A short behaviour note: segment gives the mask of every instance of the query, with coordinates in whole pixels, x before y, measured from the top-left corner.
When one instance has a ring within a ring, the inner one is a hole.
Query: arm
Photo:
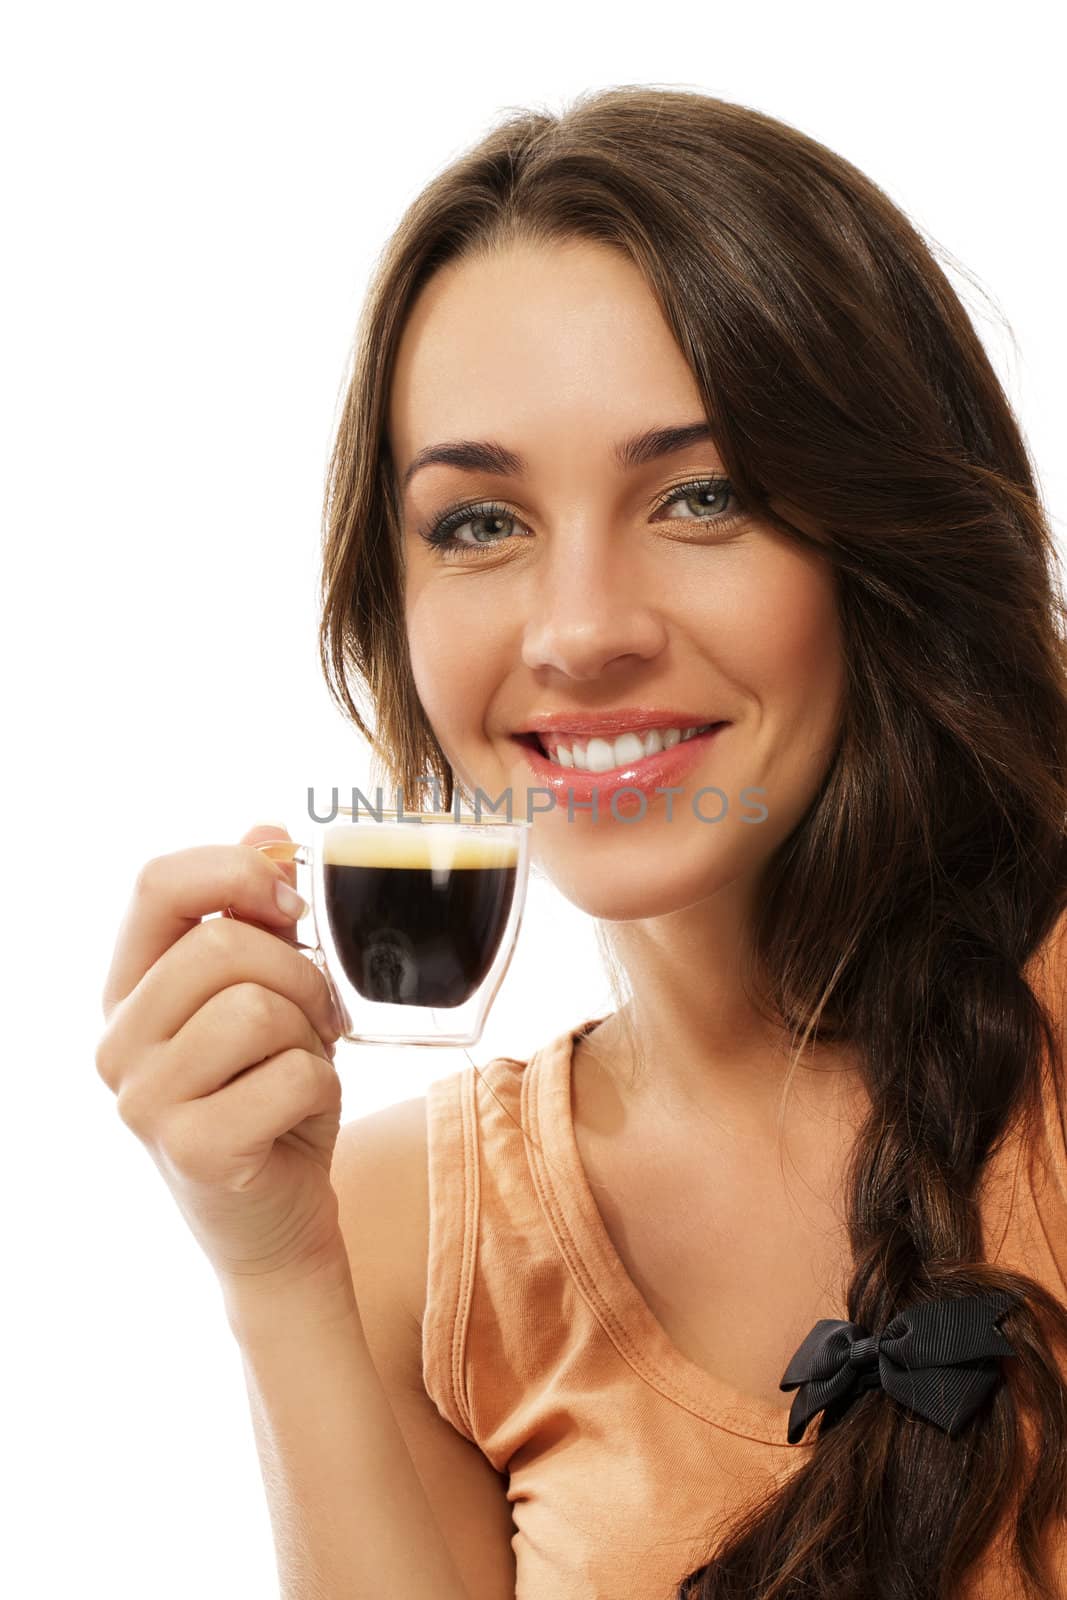
[[[385,1594],[400,1600],[468,1600],[367,1349],[347,1261],[324,1264],[320,1275],[289,1291],[254,1278],[226,1285],[224,1293],[231,1326],[240,1346],[277,1553],[282,1600],[378,1600]]]
[[[341,1086],[331,1059],[340,1028],[325,978],[291,945],[301,905],[280,869],[246,840],[237,846],[205,846],[155,858],[141,869],[117,940],[102,999],[107,1025],[95,1061],[124,1121],[146,1146],[219,1280],[230,1324],[241,1349],[277,1550],[284,1600],[468,1599],[368,1354],[329,1171],[340,1125]]]

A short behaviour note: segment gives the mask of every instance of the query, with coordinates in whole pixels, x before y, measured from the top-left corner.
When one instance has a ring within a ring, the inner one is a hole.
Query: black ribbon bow
[[[879,1386],[901,1403],[952,1436],[961,1429],[1002,1375],[996,1358],[1015,1353],[993,1322],[1017,1302],[998,1290],[973,1296],[934,1300],[902,1308],[880,1334],[872,1335],[855,1323],[838,1319],[819,1319],[794,1354],[778,1386],[784,1391],[797,1388],[788,1419],[788,1443],[799,1443],[810,1419],[824,1408],[828,1414],[823,1426],[833,1424],[863,1391]]]

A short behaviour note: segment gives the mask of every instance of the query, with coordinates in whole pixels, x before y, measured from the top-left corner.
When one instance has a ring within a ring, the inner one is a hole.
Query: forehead
[[[589,436],[591,426],[611,441],[649,424],[701,415],[703,409],[696,383],[654,297],[637,267],[618,250],[585,241],[546,246],[510,246],[489,256],[447,265],[426,284],[410,313],[399,342],[389,396],[388,435],[398,471],[426,445],[458,437],[506,438],[520,447],[534,439],[572,449]]]

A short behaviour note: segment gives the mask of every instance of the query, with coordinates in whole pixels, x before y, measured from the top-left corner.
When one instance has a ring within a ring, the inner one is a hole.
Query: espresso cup
[[[353,819],[317,826],[310,845],[275,839],[253,846],[277,861],[292,862],[310,872],[310,894],[299,884],[313,916],[316,944],[297,944],[323,971],[338,1007],[346,1039],[353,1042],[461,1046],[476,1043],[514,951],[524,907],[529,868],[529,822],[457,818],[452,814],[417,812],[398,820]]]

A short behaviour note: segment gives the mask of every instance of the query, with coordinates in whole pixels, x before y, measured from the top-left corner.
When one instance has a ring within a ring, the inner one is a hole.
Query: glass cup
[[[313,845],[273,839],[253,846],[277,861],[294,863],[310,871],[311,891],[297,885],[312,909],[316,945],[296,944],[322,969],[344,1024],[344,1039],[355,1042],[452,1046],[477,1043],[514,951],[524,908],[529,870],[529,821],[457,818],[451,813],[413,812],[398,820],[354,819],[315,826]]]

